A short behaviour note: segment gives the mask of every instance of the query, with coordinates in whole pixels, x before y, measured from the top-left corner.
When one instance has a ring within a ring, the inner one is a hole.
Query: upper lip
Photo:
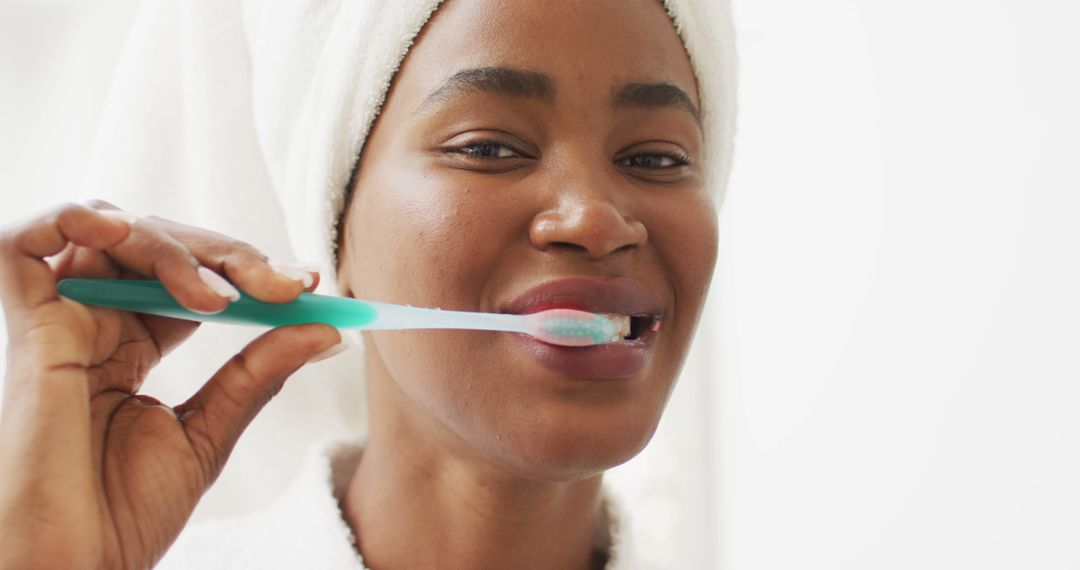
[[[552,280],[530,287],[514,296],[499,308],[500,312],[518,314],[527,314],[549,309],[573,309],[591,312],[635,316],[663,316],[663,302],[659,296],[636,279],[625,277],[607,278],[573,277]]]

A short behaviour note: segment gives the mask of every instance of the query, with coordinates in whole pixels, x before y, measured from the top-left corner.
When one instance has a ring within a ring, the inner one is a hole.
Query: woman
[[[450,0],[419,2],[422,30],[396,72],[373,126],[349,130],[363,149],[359,162],[322,179],[332,197],[336,178],[353,173],[345,206],[330,208],[340,222],[331,255],[337,291],[360,298],[460,310],[519,313],[559,306],[653,317],[660,325],[632,342],[588,349],[556,348],[518,335],[453,331],[388,331],[363,334],[371,426],[362,452],[337,498],[341,520],[356,539],[355,568],[625,568],[605,515],[601,474],[639,453],[654,432],[699,318],[716,256],[716,216],[706,177],[726,174],[726,145],[700,96],[703,62],[694,64],[664,5],[656,0],[554,1]],[[162,559],[245,427],[297,367],[340,350],[341,334],[324,324],[284,327],[266,333],[229,361],[188,401],[172,409],[138,390],[151,367],[195,329],[194,323],[84,307],[56,296],[55,282],[69,276],[159,278],[184,306],[203,312],[221,311],[240,291],[277,303],[314,289],[318,276],[268,261],[257,249],[222,235],[158,218],[135,218],[106,202],[64,206],[4,232],[1,242],[2,296],[11,338],[0,444],[5,472],[0,490],[0,568],[147,567]],[[276,189],[308,188],[310,161],[280,162],[265,148]],[[315,152],[291,139],[284,154]],[[293,136],[308,141],[316,127],[297,126]],[[686,2],[666,5],[688,17]],[[222,543],[222,551],[257,546]]]

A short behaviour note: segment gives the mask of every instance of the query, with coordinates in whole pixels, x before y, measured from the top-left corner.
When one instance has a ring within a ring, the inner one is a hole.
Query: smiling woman
[[[358,477],[347,498],[358,503],[401,494],[398,484],[414,487],[403,469],[432,473],[477,472],[484,496],[514,497],[522,480],[547,483],[535,487],[523,517],[535,516],[573,495],[580,513],[551,513],[560,527],[579,536],[599,498],[599,474],[637,454],[655,430],[699,317],[716,255],[716,221],[699,160],[703,144],[697,116],[697,88],[692,66],[676,30],[659,2],[641,1],[616,11],[604,3],[570,3],[574,9],[534,11],[509,2],[448,2],[433,17],[403,63],[360,158],[339,242],[341,291],[346,295],[469,311],[526,312],[555,307],[660,317],[664,327],[635,341],[584,349],[564,349],[517,336],[429,331],[365,335],[372,429]],[[468,515],[449,507],[424,516],[431,529],[472,524]],[[368,531],[359,515],[361,543],[403,534],[385,521]],[[446,61],[465,63],[446,79]],[[481,494],[456,487],[458,497]],[[441,504],[439,497],[425,497],[425,504]],[[371,508],[372,521],[387,517]]]
[[[109,203],[71,206],[7,233],[4,266],[33,268],[35,286],[9,279],[2,291],[10,321],[30,332],[44,328],[50,348],[72,345],[47,362],[35,362],[34,335],[25,335],[24,378],[9,379],[16,402],[33,403],[39,374],[55,389],[90,378],[90,413],[77,428],[97,430],[101,447],[69,451],[94,468],[76,472],[79,511],[65,498],[27,500],[65,459],[39,462],[15,442],[16,426],[4,424],[6,464],[38,475],[0,493],[0,522],[28,516],[47,521],[56,537],[87,528],[64,552],[7,549],[0,568],[86,559],[105,566],[217,567],[464,568],[634,568],[646,564],[622,524],[632,511],[604,490],[603,473],[639,454],[656,430],[697,326],[716,260],[716,215],[731,152],[730,36],[693,0],[416,0],[399,2],[245,4],[245,38],[250,52],[254,135],[297,254],[324,264],[323,290],[362,299],[463,311],[524,314],[560,307],[630,318],[628,338],[596,347],[558,347],[523,335],[474,331],[369,331],[351,338],[362,347],[370,417],[366,436],[317,448],[299,481],[280,502],[254,516],[182,529],[200,495],[218,474],[241,431],[292,371],[318,354],[333,354],[337,333],[325,326],[283,327],[255,341],[190,400],[174,409],[138,392],[147,370],[194,329],[186,322],[83,307],[55,297],[55,280],[72,275],[157,278],[189,309],[218,311],[242,290],[260,299],[285,302],[314,287],[312,276],[269,261],[254,247],[199,228],[115,212]],[[103,151],[90,177],[99,185],[118,165],[147,154],[133,137]],[[225,170],[209,137],[179,155],[182,172]],[[47,403],[59,414],[88,395],[69,392]],[[0,529],[30,545],[41,539],[12,524]],[[189,143],[201,130],[184,123],[176,138]],[[4,422],[34,422],[32,418],[4,413]],[[52,330],[59,310],[70,326]],[[123,128],[107,126],[104,142]],[[52,504],[58,512],[28,512]]]

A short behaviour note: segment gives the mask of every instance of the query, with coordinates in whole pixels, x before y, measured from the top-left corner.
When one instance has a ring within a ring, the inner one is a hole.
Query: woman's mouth
[[[602,314],[613,320],[620,332],[621,339],[606,344],[584,347],[566,347],[549,344],[524,334],[515,335],[517,344],[545,368],[571,378],[586,380],[621,379],[635,376],[648,365],[663,316],[663,303],[659,297],[638,281],[630,278],[597,279],[593,278],[566,278],[547,282],[530,288],[514,297],[500,308],[500,312],[526,314],[551,309],[566,308]]]

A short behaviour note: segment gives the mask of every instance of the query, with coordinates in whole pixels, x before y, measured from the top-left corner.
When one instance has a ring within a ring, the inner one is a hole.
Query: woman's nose
[[[621,211],[609,198],[598,193],[568,193],[563,194],[556,208],[542,212],[535,217],[530,228],[530,238],[534,247],[544,250],[561,247],[582,251],[591,258],[600,259],[619,251],[634,249],[644,244],[648,238],[646,226],[634,217]]]

